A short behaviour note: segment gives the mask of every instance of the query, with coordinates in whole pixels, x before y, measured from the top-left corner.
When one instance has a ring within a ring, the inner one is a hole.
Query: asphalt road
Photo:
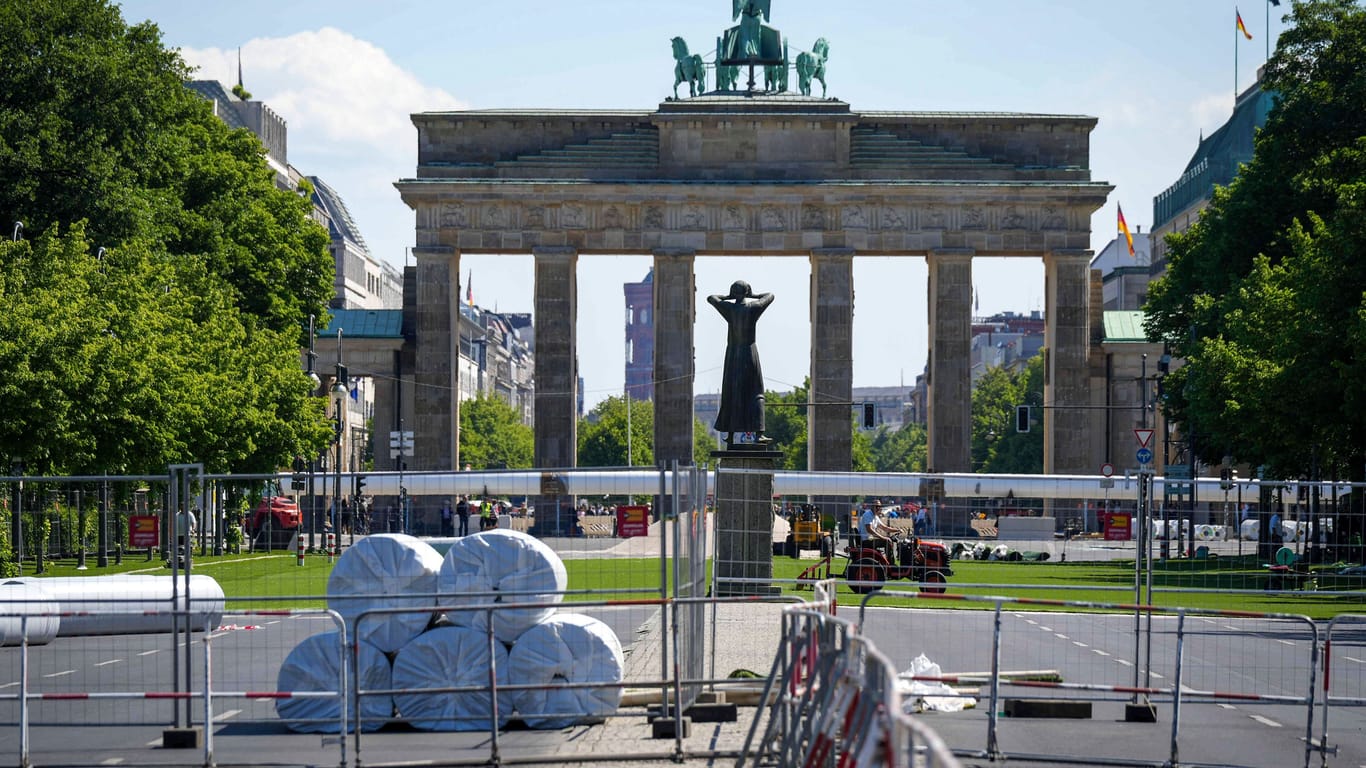
[[[1257,703],[1239,695],[1304,696],[1308,690],[1311,643],[1307,625],[1219,616],[1187,618],[1182,661],[1183,690],[1219,691],[1231,696],[1213,701],[1182,702],[1179,759],[1183,765],[1303,766],[1307,715],[1304,705]],[[35,765],[139,765],[199,763],[200,753],[161,749],[162,731],[175,718],[173,701],[100,700],[35,702],[32,709],[32,760]],[[1133,616],[1006,612],[1002,614],[1001,671],[1057,670],[1066,683],[1134,684]],[[1157,696],[1158,723],[1124,723],[1125,694],[1089,693],[1096,698],[1090,720],[1000,719],[996,747],[1009,758],[1055,756],[1086,764],[1099,758],[1162,764],[1170,754],[1173,709],[1168,697]],[[168,634],[59,639],[32,652],[28,678],[33,689],[57,693],[170,689],[172,638]],[[948,674],[989,671],[994,615],[983,611],[915,611],[873,607],[868,612],[863,630],[900,670],[922,653]],[[272,702],[237,698],[215,704],[215,759],[225,765],[337,765],[339,746],[323,737],[290,733],[279,723]],[[214,686],[219,691],[273,691],[279,664],[301,638],[331,628],[323,617],[226,617],[226,629],[212,641]],[[459,753],[487,754],[488,734],[414,734],[388,729],[363,738],[365,763],[450,759]],[[971,766],[994,764],[971,756],[987,749],[986,691],[979,707],[957,713],[926,713],[926,720]],[[1366,695],[1366,633],[1356,630],[1334,633],[1332,687],[1335,697]],[[1366,708],[1338,707],[1332,710],[1329,742],[1339,750],[1329,765],[1366,765]],[[1169,687],[1175,678],[1176,618],[1154,617],[1150,661],[1153,687]],[[509,732],[505,746],[555,762],[556,752],[583,731]],[[609,623],[628,648],[654,612],[653,608],[587,609]],[[0,764],[19,764],[18,703],[0,701]],[[0,695],[18,691],[19,648],[0,648]],[[1004,687],[1002,697],[1068,699],[1079,692]],[[1322,708],[1315,708],[1313,735],[1317,739],[1322,729]],[[195,634],[196,680],[204,663]],[[855,607],[842,605],[841,616],[855,616]],[[628,752],[633,744],[607,745]],[[740,711],[744,722],[754,710]]]

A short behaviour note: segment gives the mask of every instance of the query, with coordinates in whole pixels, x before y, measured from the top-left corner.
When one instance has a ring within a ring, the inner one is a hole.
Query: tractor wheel
[[[943,594],[946,590],[946,579],[943,573],[932,570],[925,573],[923,580],[925,585],[921,587],[921,591],[928,594]]]
[[[857,594],[866,594],[881,588],[880,584],[886,579],[884,566],[875,559],[868,557],[863,557],[852,563],[846,570],[846,579],[851,582],[877,582],[877,584],[851,584],[850,589]]]

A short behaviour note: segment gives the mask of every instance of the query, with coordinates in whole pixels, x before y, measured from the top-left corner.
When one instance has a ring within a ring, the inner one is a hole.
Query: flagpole
[[[1235,23],[1235,75],[1234,104],[1236,109],[1239,92],[1238,85],[1238,50],[1239,46],[1238,35],[1242,33]],[[1235,10],[1236,18],[1240,18],[1236,8]]]
[[[1266,12],[1265,43],[1265,48],[1266,52],[1265,56],[1265,60],[1269,60],[1270,27],[1269,26],[1269,10],[1271,6],[1270,0],[1266,0],[1265,7]]]

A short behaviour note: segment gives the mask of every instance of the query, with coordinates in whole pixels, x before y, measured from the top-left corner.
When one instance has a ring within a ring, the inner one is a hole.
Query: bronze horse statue
[[[706,65],[701,55],[690,54],[686,42],[679,36],[672,38],[673,55],[676,61],[675,70],[674,99],[678,98],[677,91],[678,85],[684,82],[688,82],[691,96],[696,96],[706,91]]]
[[[811,96],[811,83],[813,79],[819,80],[822,86],[822,99],[826,94],[825,69],[829,51],[829,47],[826,39],[822,37],[816,41],[811,52],[804,51],[798,54],[795,64],[795,68],[798,76],[798,83],[800,94],[807,96]]]

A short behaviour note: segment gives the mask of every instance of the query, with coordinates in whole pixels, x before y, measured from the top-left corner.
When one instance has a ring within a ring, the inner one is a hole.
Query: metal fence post
[[[20,692],[19,696],[20,706],[20,731],[19,735],[20,747],[20,768],[28,768],[30,764],[29,715],[29,707],[28,672],[29,668],[28,615],[25,613],[20,616],[20,637],[21,641],[20,660]]]
[[[992,645],[991,674],[988,717],[988,726],[986,752],[987,757],[993,761],[1000,757],[998,741],[998,711],[999,707],[1000,667],[1002,623],[1002,601],[997,600],[995,606]]]
[[[1169,764],[1174,766],[1179,764],[1179,739],[1181,708],[1181,691],[1183,670],[1184,628],[1186,614],[1184,610],[1179,610],[1177,614],[1177,626],[1174,671],[1174,677],[1172,685],[1172,724],[1171,728]]]

